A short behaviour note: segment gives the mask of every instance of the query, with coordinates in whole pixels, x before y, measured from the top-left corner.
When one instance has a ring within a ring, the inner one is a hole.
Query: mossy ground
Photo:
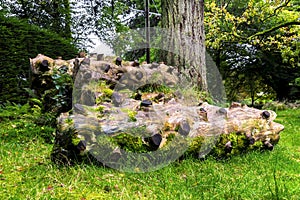
[[[0,199],[300,199],[300,139],[300,114],[300,110],[292,110],[278,111],[277,121],[285,126],[285,130],[281,134],[281,138],[273,151],[253,151],[224,160],[220,160],[210,157],[202,161],[192,158],[188,158],[173,163],[168,166],[157,171],[138,174],[122,172],[88,163],[83,163],[69,167],[57,166],[50,161],[50,154],[53,144],[45,142],[45,135],[53,132],[50,127],[40,126],[30,119],[27,111],[11,110],[7,112],[2,109],[0,113],[0,139]]]

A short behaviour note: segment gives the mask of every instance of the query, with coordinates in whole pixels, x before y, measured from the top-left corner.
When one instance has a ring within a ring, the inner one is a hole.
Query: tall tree
[[[204,40],[205,42],[204,23],[204,0],[161,0],[162,12],[162,27],[167,29],[169,34],[168,38],[164,44],[166,48],[172,51],[165,52],[163,60],[168,64],[178,66],[181,73],[188,72],[196,82],[198,87],[207,92],[206,68],[205,61],[205,47]]]
[[[169,50],[162,59],[168,64],[178,66],[180,71],[183,73],[187,72],[195,82],[202,90],[207,91],[206,69],[205,62],[205,50],[204,41],[205,37],[203,24],[204,20],[204,0],[160,0],[162,10],[158,9],[159,3],[157,0],[153,0],[150,5],[150,12],[158,12],[158,10],[162,11],[162,19],[161,23],[163,28],[169,29],[169,33],[170,40],[161,39],[166,42],[164,48]],[[97,29],[97,35],[105,42],[110,44],[114,37],[112,36],[116,33],[128,30],[130,28],[143,27],[143,11],[144,1],[128,0],[123,1],[117,0],[106,0],[100,1],[90,0],[87,8],[90,9],[90,13],[94,13],[95,25]],[[152,22],[155,21],[156,23],[150,25],[157,25],[160,18],[152,14]],[[142,56],[142,54],[137,55]]]

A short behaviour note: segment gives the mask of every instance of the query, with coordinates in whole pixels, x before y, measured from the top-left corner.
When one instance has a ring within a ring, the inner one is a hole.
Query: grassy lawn
[[[70,167],[59,167],[50,162],[50,155],[52,144],[47,144],[39,135],[47,128],[37,126],[23,119],[3,120],[0,125],[0,199],[76,199],[80,200],[87,199],[300,199],[300,110],[278,111],[277,121],[284,125],[285,129],[281,134],[281,140],[272,152],[253,152],[226,160],[217,160],[213,158],[209,158],[204,161],[193,159],[187,159],[180,162],[176,162],[158,171],[138,174],[126,173],[90,164],[82,164]]]

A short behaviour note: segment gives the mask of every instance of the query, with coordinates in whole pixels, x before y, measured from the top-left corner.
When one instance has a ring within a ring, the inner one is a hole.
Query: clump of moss
[[[112,89],[108,88],[104,88],[102,92],[103,92],[106,97],[111,98],[114,91]]]
[[[136,117],[135,116],[137,115],[137,111],[128,109],[129,108],[122,108],[121,111],[125,113],[127,113],[128,117],[129,117],[128,121],[130,122],[134,122],[137,121]]]
[[[69,126],[73,126],[74,124],[74,120],[70,118],[66,118],[65,121],[65,123]]]
[[[116,136],[108,138],[114,144],[115,144],[122,149],[127,151],[129,152],[144,153],[148,151],[148,149],[146,145],[143,141],[141,137],[135,137],[129,134],[126,133],[122,133]]]
[[[257,142],[251,143],[250,139],[246,137],[246,134],[241,132],[235,132],[237,133],[224,134],[220,135],[220,136],[215,146],[212,151],[212,155],[218,158],[224,158],[229,157],[233,155],[236,155],[248,152],[250,150],[261,149],[262,147],[262,142]]]
[[[190,156],[198,158],[200,151],[207,151],[208,155],[211,155],[216,158],[227,158],[233,155],[238,155],[254,150],[260,150],[264,149],[264,144],[260,141],[256,141],[256,143],[252,137],[252,141],[247,137],[245,133],[237,132],[236,133],[222,134],[216,138],[211,138],[211,142],[206,138],[200,136],[195,138],[192,138],[189,143],[189,147],[185,154],[186,156]]]
[[[157,93],[161,93],[168,94],[172,92],[173,92],[172,88],[169,87],[165,85],[154,83],[150,84],[147,84],[137,89],[143,93],[153,93],[153,92]]]
[[[112,95],[114,91],[111,88],[110,90],[110,85],[106,83],[107,82],[100,80],[102,81],[100,81],[94,86],[95,88],[94,92],[99,93],[99,95],[96,99],[96,104],[102,104],[100,103],[107,101],[105,102],[110,102],[111,100]]]
[[[129,121],[137,121],[137,119],[135,117],[137,113],[138,112],[130,110],[126,113],[128,113]]]
[[[167,141],[172,141],[175,137],[176,136],[175,133],[170,133],[172,134],[168,134],[167,138],[166,136]]]
[[[101,105],[97,106],[98,107],[94,110],[101,113],[103,113],[105,106]]]
[[[200,137],[192,138],[189,144],[189,148],[188,149],[185,153],[185,155],[194,157],[198,157],[199,156],[199,152],[204,142],[204,137],[198,136]]]
[[[77,137],[73,137],[75,138],[72,138],[72,144],[75,146],[77,146],[81,140],[81,139]]]

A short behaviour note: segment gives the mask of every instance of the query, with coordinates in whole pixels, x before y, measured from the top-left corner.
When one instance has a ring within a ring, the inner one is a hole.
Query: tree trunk
[[[180,73],[187,73],[202,91],[207,91],[206,69],[205,60],[205,46],[204,42],[205,38],[204,29],[204,0],[161,0],[162,6],[162,28],[166,28],[168,31],[168,39],[163,39],[164,45],[164,49],[168,49],[168,52],[164,52],[163,59],[168,65],[174,65],[178,67]]]

